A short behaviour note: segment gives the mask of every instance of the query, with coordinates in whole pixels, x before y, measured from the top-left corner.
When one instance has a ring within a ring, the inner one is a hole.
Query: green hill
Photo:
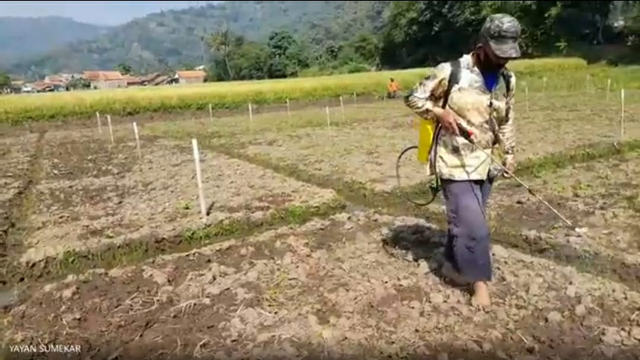
[[[15,62],[24,57],[31,57],[51,51],[59,47],[72,42],[93,38],[106,31],[107,27],[81,23],[68,18],[53,16],[49,17],[28,18],[8,17],[0,17],[0,66]]]
[[[112,69],[121,63],[126,63],[136,70],[143,72],[161,70],[167,67],[180,67],[186,64],[198,65],[210,62],[211,54],[202,38],[214,31],[227,27],[235,34],[244,35],[248,40],[266,41],[270,32],[276,30],[287,30],[314,47],[324,46],[328,40],[339,42],[350,39],[361,33],[374,33],[381,30],[390,1],[357,2],[337,1],[306,2],[300,1],[251,1],[247,2],[228,2],[179,10],[165,11],[134,20],[92,39],[75,42],[58,48],[46,54],[13,64],[6,69],[11,73],[28,75],[32,77],[50,73],[79,71],[93,69]]]

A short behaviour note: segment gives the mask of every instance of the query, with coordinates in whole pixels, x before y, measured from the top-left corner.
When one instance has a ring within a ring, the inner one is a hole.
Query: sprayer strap
[[[460,71],[461,67],[460,60],[456,59],[457,60],[450,61],[451,71],[448,79],[447,86],[444,96],[442,105],[442,109],[446,109],[448,102],[453,86],[459,82],[460,78]]]

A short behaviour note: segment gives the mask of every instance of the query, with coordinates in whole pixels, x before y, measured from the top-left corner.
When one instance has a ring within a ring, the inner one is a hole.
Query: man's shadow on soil
[[[395,226],[390,228],[388,233],[382,237],[382,244],[384,249],[392,256],[398,259],[406,261],[416,262],[425,261],[429,269],[425,274],[431,273],[446,284],[459,289],[465,287],[452,281],[442,273],[442,267],[445,262],[444,254],[444,250],[448,232],[431,225],[418,223],[416,224],[408,224]]]

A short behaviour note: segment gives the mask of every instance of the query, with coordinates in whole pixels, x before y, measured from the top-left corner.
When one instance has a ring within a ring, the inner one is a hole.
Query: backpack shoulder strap
[[[501,73],[504,82],[505,84],[506,94],[507,98],[511,92],[511,77],[513,76],[511,72],[507,69],[505,68]]]
[[[443,110],[447,106],[450,94],[454,85],[458,83],[460,79],[460,74],[461,64],[459,59],[455,59],[457,60],[450,61],[451,71],[449,76],[446,90],[444,96],[442,106]]]

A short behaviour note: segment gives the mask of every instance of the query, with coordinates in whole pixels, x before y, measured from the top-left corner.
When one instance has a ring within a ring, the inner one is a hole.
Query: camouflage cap
[[[495,54],[501,58],[510,59],[518,58],[522,55],[518,42],[521,32],[521,27],[518,21],[513,17],[507,14],[493,14],[487,18],[480,32],[480,37],[487,42]]]

